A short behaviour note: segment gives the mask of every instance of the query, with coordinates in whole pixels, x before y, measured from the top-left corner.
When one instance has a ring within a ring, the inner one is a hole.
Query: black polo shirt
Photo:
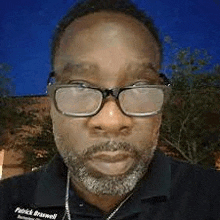
[[[220,175],[217,171],[211,170],[203,170],[202,168],[178,161],[172,159],[159,152],[157,152],[150,166],[149,172],[145,176],[137,185],[132,195],[116,213],[112,219],[119,219],[156,220],[215,220],[220,219]],[[62,220],[65,212],[65,197],[67,169],[59,155],[57,155],[48,165],[37,171],[21,176],[14,177],[1,182],[0,189],[0,220],[13,220],[17,219],[36,220],[45,220],[51,219]],[[71,218],[79,220],[93,219],[100,220],[105,219],[109,216],[104,214],[99,209],[87,203],[77,196],[73,189],[70,190],[70,204]]]

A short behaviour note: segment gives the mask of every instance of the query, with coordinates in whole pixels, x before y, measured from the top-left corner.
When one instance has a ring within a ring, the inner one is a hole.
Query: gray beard
[[[150,150],[141,151],[137,151],[136,148],[128,143],[122,142],[117,143],[115,142],[107,142],[92,146],[82,153],[80,155],[71,149],[70,151],[68,147],[64,147],[61,140],[63,138],[56,138],[56,143],[58,146],[59,151],[64,161],[70,172],[71,178],[83,184],[88,191],[97,195],[113,195],[111,196],[120,195],[118,196],[124,195],[132,191],[135,187],[137,183],[144,175],[147,172],[149,164],[153,156],[155,151],[155,147],[150,148]],[[116,151],[118,150],[129,151],[129,153],[132,153],[135,160],[134,164],[125,174],[121,175],[113,176],[107,175],[100,173],[96,173],[92,171],[85,165],[88,158],[92,156],[92,154],[103,151]]]

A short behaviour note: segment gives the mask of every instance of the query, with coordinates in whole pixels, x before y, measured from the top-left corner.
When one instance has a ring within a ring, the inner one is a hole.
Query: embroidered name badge
[[[37,210],[30,209],[18,207],[16,207],[14,211],[15,216],[16,214],[17,219],[30,220],[46,220],[44,219],[51,220],[49,219],[53,220],[57,219],[58,214],[56,213],[51,213],[53,214],[49,213],[41,212]]]

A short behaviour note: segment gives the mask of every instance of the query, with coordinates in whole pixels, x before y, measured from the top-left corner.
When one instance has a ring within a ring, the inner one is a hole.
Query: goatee
[[[128,143],[124,142],[105,142],[97,145],[93,145],[83,152],[84,153],[79,154],[72,150],[71,152],[67,147],[61,146],[60,140],[56,139],[56,141],[59,147],[58,148],[62,157],[70,172],[71,178],[83,184],[86,189],[92,193],[99,195],[124,195],[132,191],[135,187],[137,183],[144,175],[147,172],[149,164],[153,156],[156,147],[146,148],[149,150],[139,150],[134,146]],[[120,151],[129,152],[135,160],[135,161],[128,171],[122,175],[117,175],[115,176],[92,172],[86,165],[86,163],[93,154],[98,153],[103,151],[107,152],[108,151]]]

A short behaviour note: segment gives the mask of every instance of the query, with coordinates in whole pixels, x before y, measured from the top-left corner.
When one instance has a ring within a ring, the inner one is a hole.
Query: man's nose
[[[116,135],[114,136],[122,135],[126,135],[130,134],[133,125],[132,120],[133,122],[133,118],[126,115],[122,112],[120,108],[117,104],[115,100],[111,99],[105,103],[100,111],[95,115],[89,118],[88,123],[89,128],[91,132],[100,133],[107,135]]]

